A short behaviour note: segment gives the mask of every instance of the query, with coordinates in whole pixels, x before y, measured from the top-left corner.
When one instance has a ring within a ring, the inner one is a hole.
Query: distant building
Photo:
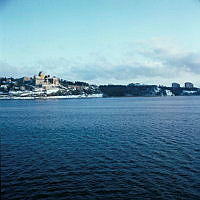
[[[172,88],[180,88],[180,84],[178,83],[172,83]]]
[[[59,85],[59,79],[55,77],[45,77],[45,81],[49,84],[52,84],[56,86]]]
[[[82,90],[87,86],[74,85],[68,85],[68,88],[74,90]]]
[[[29,77],[22,77],[22,81],[25,82],[30,81],[32,79]]]
[[[41,85],[45,84],[44,76],[43,72],[39,72],[38,76],[35,75],[34,78],[34,82],[35,86],[43,86]]]
[[[193,88],[195,86],[190,82],[186,82],[185,84],[185,88]]]
[[[39,72],[38,76],[34,76],[34,82],[35,86],[43,87],[45,89],[50,89],[51,87],[58,86],[59,84],[59,79],[55,77],[50,77],[50,75],[45,76],[43,72]]]

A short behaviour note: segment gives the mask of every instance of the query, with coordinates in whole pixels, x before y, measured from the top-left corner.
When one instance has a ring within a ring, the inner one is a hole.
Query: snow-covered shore
[[[46,96],[30,97],[24,97],[8,96],[0,96],[0,100],[13,99],[22,100],[26,100],[41,99],[66,99],[81,98],[100,98],[104,96],[101,94],[92,94],[90,95],[75,95],[59,96]]]

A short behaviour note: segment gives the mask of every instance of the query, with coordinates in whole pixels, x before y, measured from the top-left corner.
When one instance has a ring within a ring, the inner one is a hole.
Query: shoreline
[[[30,100],[45,99],[69,99],[84,98],[101,98],[104,96],[101,94],[94,94],[90,95],[75,95],[59,96],[46,96],[30,97],[25,97],[9,96],[3,96],[1,97],[0,95],[0,100]]]
[[[152,97],[156,98],[154,97],[182,97],[183,95],[182,95],[178,96],[173,96],[175,95],[169,96],[121,96],[117,97],[117,96],[104,97],[103,94],[95,94],[93,95],[87,95],[89,96],[81,95],[76,95],[60,96],[48,96],[44,97],[46,96],[30,97],[17,97],[7,96],[1,97],[0,95],[0,100],[40,100],[57,99],[79,99],[96,98],[129,98],[133,97],[136,98],[145,97],[147,98]],[[193,97],[196,96],[200,96],[198,95],[184,95],[184,96],[190,97],[193,96]]]

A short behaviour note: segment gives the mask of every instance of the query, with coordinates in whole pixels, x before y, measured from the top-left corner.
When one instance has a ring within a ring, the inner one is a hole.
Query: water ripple
[[[28,106],[26,101],[0,101],[1,153],[1,199],[35,199],[47,199],[51,200],[58,199],[90,200],[119,199],[127,200],[138,199],[179,199],[183,200],[192,199],[200,199],[200,127],[200,110],[199,97],[174,97],[170,98],[130,98],[69,100],[47,101],[29,101]]]

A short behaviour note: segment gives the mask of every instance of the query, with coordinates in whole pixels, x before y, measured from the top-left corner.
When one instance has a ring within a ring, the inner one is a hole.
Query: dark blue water
[[[35,199],[65,199],[84,200],[91,199],[108,200],[112,199],[116,200],[121,199],[127,200],[148,199],[200,199],[200,97],[161,97],[156,98],[124,98],[48,100],[0,100],[1,161],[1,199]]]

